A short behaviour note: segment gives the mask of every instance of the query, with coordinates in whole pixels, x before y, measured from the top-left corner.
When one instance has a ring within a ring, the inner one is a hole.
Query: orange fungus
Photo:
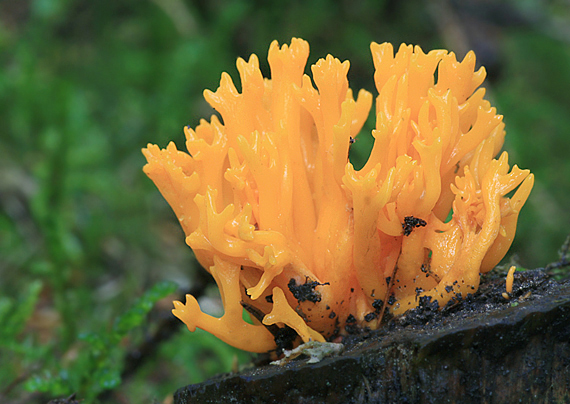
[[[476,292],[481,274],[490,270],[505,256],[515,234],[518,215],[533,186],[533,174],[509,165],[507,152],[500,153],[505,134],[502,118],[484,97],[485,68],[475,69],[475,55],[471,52],[459,63],[454,54],[441,49],[425,53],[417,46],[402,45],[395,55],[391,43],[371,44],[376,90],[374,144],[366,164],[359,171],[347,160],[350,146],[368,118],[374,97],[362,89],[355,98],[347,80],[349,61],[342,62],[330,55],[311,66],[312,78],[304,73],[310,45],[302,39],[293,39],[290,45],[271,44],[268,55],[272,79],[263,78],[256,55],[236,61],[242,88],[240,93],[225,72],[216,92],[205,90],[204,97],[221,116],[202,121],[195,129],[185,128],[187,152],[179,151],[172,142],[163,150],[153,144],[142,150],[148,162],[144,169],[172,207],[199,262],[217,281],[225,311],[219,319],[202,312],[195,298],[187,294],[185,303],[175,302],[173,313],[193,331],[198,326],[243,351],[263,352],[274,349],[284,335],[302,342],[329,340],[355,327],[377,328],[385,309],[396,316],[417,306],[423,297],[444,306],[450,299]],[[243,319],[244,306],[255,315],[252,324]]]

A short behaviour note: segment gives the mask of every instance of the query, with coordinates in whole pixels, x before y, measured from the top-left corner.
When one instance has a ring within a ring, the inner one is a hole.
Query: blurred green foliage
[[[76,354],[77,355],[67,368],[52,364],[49,364],[59,371],[57,375],[51,374],[48,370],[43,374],[32,376],[25,384],[26,390],[45,392],[54,395],[65,395],[72,391],[85,391],[85,399],[91,402],[100,392],[117,387],[121,382],[121,356],[125,354],[119,343],[132,331],[144,323],[148,313],[157,301],[166,296],[173,293],[176,289],[176,284],[169,282],[162,282],[156,284],[135,302],[133,306],[116,318],[112,326],[108,329],[93,331],[78,335],[78,340],[81,347]]]
[[[157,352],[126,375],[126,358],[154,333],[169,309],[176,287],[182,292],[194,284],[197,265],[169,208],[141,169],[145,162],[139,150],[149,141],[164,146],[171,140],[183,147],[182,126],[194,126],[213,112],[200,96],[204,88],[215,89],[222,71],[228,71],[238,84],[235,57],[257,53],[266,76],[269,71],[264,56],[272,39],[287,43],[293,35],[307,39],[312,49],[310,64],[329,53],[351,61],[351,87],[374,91],[369,46],[370,41],[420,44],[424,50],[445,46],[462,56],[471,48],[489,71],[489,97],[505,117],[511,162],[534,171],[536,186],[521,214],[519,232],[512,251],[525,267],[543,266],[557,258],[556,252],[569,231],[570,213],[567,201],[570,187],[570,40],[567,30],[570,14],[565,1],[410,1],[380,0],[263,2],[251,0],[134,0],[112,1],[62,0],[0,0],[0,305],[0,402],[41,402],[75,393],[86,402],[166,402],[176,388],[233,368],[236,359],[245,364],[249,357],[201,332],[180,332],[162,341]],[[372,141],[364,136],[354,147],[356,163],[361,163]]]

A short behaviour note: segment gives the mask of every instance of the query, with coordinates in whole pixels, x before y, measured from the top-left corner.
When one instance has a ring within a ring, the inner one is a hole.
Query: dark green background
[[[164,402],[176,388],[231,368],[234,362],[247,363],[248,355],[234,350],[203,333],[176,332],[130,374],[121,379],[125,355],[157,332],[157,325],[169,312],[172,298],[192,285],[195,263],[172,212],[141,170],[145,162],[140,149],[150,142],[165,146],[170,139],[183,146],[183,125],[194,126],[213,112],[201,97],[204,88],[215,90],[223,70],[236,79],[235,58],[258,54],[265,74],[269,74],[265,58],[270,41],[289,42],[292,36],[305,38],[311,45],[310,64],[329,53],[352,64],[349,77],[353,90],[364,88],[374,92],[369,42],[418,43],[425,51],[442,47],[455,51],[460,58],[472,48],[490,75],[485,85],[493,105],[505,116],[510,163],[531,169],[536,176],[535,188],[521,214],[518,234],[510,253],[524,267],[539,267],[557,259],[557,250],[570,232],[570,159],[570,13],[566,1],[328,0],[287,2],[180,0],[4,0],[0,2],[0,266],[0,402],[42,402],[73,393],[89,402],[103,396],[105,402]],[[204,302],[215,308],[216,290],[207,290]],[[355,145],[365,150],[367,142],[363,140]]]

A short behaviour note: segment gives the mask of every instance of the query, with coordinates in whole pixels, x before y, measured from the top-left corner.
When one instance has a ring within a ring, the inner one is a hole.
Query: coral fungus
[[[172,207],[199,262],[212,274],[219,288],[225,312],[219,319],[202,312],[194,296],[186,295],[186,303],[176,302],[173,312],[193,331],[198,326],[239,349],[261,352],[293,344],[293,338],[322,341],[362,327],[377,328],[386,309],[395,316],[417,306],[420,300],[438,300],[439,306],[477,291],[481,274],[493,268],[506,253],[514,237],[518,215],[533,186],[533,175],[515,165],[510,171],[506,151],[496,159],[505,137],[503,119],[483,96],[484,68],[475,71],[475,55],[471,52],[459,63],[454,54],[441,49],[425,53],[418,47],[402,45],[394,56],[392,44],[371,44],[378,95],[376,99],[374,145],[365,166],[357,171],[348,160],[349,147],[368,117],[373,97],[362,89],[355,101],[347,79],[349,64],[329,55],[311,67],[312,80],[304,71],[309,52],[308,42],[294,38],[289,46],[272,43],[268,55],[272,79],[263,79],[256,55],[237,61],[242,90],[240,94],[227,74],[223,72],[217,92],[204,91],[205,98],[222,116],[201,121],[195,130],[185,127],[187,153],[178,150],[172,142],[165,150],[151,144],[143,151],[149,163],[143,168]],[[252,315],[253,325],[243,319],[244,306]]]

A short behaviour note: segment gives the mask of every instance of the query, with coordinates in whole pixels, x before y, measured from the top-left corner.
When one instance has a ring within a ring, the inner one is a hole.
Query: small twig
[[[24,382],[31,376],[31,373],[32,372],[28,371],[18,376],[0,391],[0,402],[4,402],[5,397],[7,397],[11,391],[19,385]]]
[[[140,344],[127,352],[124,358],[124,367],[121,376],[123,382],[135,374],[143,365],[154,357],[155,353],[159,350],[161,343],[165,342],[171,338],[182,328],[183,322],[172,315],[168,315],[167,317],[162,319],[158,324],[155,332]],[[198,270],[192,286],[187,292],[181,295],[191,294],[197,298],[203,295],[208,285],[213,283],[213,278],[206,273],[206,271]],[[113,394],[114,390],[104,390],[97,398],[103,402]]]
[[[144,340],[141,344],[127,352],[124,360],[125,364],[121,377],[124,380],[136,373],[141,366],[150,359],[158,350],[161,343],[167,341],[173,336],[182,328],[183,322],[168,312],[168,315],[160,321],[154,334]],[[192,286],[187,292],[181,295],[191,294],[197,298],[203,295],[207,285],[213,283],[213,278],[200,268],[197,272],[196,277]]]

